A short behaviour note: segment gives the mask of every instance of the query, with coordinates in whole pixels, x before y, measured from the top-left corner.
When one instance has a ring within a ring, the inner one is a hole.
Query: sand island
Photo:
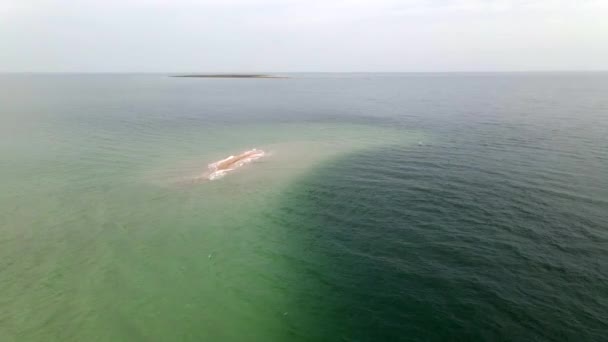
[[[261,74],[185,74],[183,75],[173,75],[170,77],[193,78],[288,78],[284,76]]]

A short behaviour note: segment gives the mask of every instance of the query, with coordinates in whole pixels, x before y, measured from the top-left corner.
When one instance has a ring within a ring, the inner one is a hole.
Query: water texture
[[[608,333],[608,102],[608,75],[600,73],[524,73],[516,74],[294,74],[282,79],[216,79],[172,78],[165,75],[0,75],[0,341],[429,341],[462,340],[603,341]],[[254,148],[264,150],[265,156],[212,181],[200,179],[210,163]]]

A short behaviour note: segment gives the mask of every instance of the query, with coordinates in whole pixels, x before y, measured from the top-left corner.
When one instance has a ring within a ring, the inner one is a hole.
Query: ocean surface
[[[597,341],[608,339],[608,73],[456,73],[452,74],[294,74],[284,79],[214,79],[174,78],[159,74],[0,74],[0,341]],[[267,156],[211,182],[200,178],[209,163],[252,148],[264,149]]]

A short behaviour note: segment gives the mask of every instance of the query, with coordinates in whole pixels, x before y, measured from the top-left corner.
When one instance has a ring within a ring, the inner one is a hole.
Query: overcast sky
[[[217,72],[338,71],[500,71],[551,70],[608,70],[608,0],[304,0],[0,0],[0,71],[113,72]]]

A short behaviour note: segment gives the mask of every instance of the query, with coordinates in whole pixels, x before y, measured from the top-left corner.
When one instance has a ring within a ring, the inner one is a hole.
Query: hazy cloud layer
[[[608,0],[374,0],[325,0],[90,0],[0,0],[0,71],[141,71],[145,72],[222,71],[432,71],[546,70],[608,70]]]

